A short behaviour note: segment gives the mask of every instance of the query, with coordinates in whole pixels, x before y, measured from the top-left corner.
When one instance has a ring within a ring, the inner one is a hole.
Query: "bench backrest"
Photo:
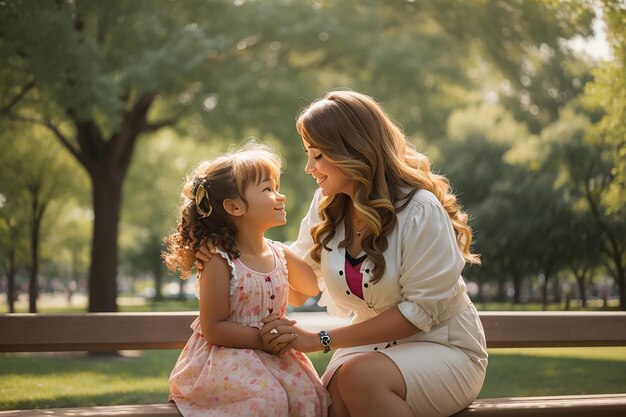
[[[189,326],[197,316],[197,312],[163,313],[96,313],[55,315],[41,314],[20,314],[0,315],[0,352],[85,351],[137,350],[156,349],[181,349],[191,334]],[[551,347],[626,346],[626,312],[481,312],[480,316],[486,333],[488,346],[492,348],[513,347]]]

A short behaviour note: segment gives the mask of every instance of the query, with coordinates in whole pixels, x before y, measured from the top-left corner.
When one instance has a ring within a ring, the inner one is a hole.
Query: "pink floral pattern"
[[[308,357],[302,353],[292,350],[280,357],[260,350],[223,347],[208,344],[202,334],[199,317],[190,325],[194,332],[182,351],[170,376],[170,400],[174,401],[183,417],[224,417],[229,416],[262,417],[326,417],[330,399]],[[261,273],[251,270],[238,260],[230,261],[224,252],[218,251],[232,267],[230,306],[230,321],[258,328],[262,326],[261,319],[273,311],[286,312],[288,291],[286,259],[280,247],[270,242],[276,261],[276,268],[270,273]]]

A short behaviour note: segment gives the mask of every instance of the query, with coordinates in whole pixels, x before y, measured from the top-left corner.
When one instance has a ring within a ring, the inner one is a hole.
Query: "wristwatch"
[[[320,341],[322,345],[324,348],[323,352],[326,353],[330,352],[331,339],[327,332],[328,331],[323,330],[319,332]]]

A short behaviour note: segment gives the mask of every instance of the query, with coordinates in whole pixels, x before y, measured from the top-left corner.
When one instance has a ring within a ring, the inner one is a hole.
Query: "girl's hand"
[[[263,342],[267,350],[276,355],[281,355],[291,349],[290,342],[292,342],[296,337],[293,331],[291,330],[296,321],[283,316],[281,318],[278,314],[273,313],[262,320],[264,324],[260,331]]]
[[[197,271],[202,271],[204,262],[208,263],[216,252],[216,248],[210,241],[206,241],[205,245],[200,246],[199,250],[196,253],[196,263],[195,263]]]

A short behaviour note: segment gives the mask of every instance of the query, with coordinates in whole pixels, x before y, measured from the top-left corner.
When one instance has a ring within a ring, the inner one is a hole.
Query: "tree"
[[[16,240],[14,225],[19,225],[22,221],[28,227],[29,233],[29,312],[35,313],[38,294],[41,235],[41,229],[49,208],[53,202],[62,198],[73,188],[72,176],[67,166],[67,156],[57,146],[44,146],[48,139],[40,127],[20,127],[11,131],[11,135],[4,135],[0,138],[5,154],[2,173],[3,179],[9,185],[4,195],[7,212],[4,217],[10,234]],[[9,258],[13,259],[11,252],[15,247],[9,251]],[[14,265],[12,259],[8,265]]]
[[[161,291],[165,270],[161,255],[164,237],[175,231],[182,184],[185,177],[200,161],[213,158],[222,148],[216,144],[210,145],[183,138],[179,138],[170,130],[163,130],[153,140],[139,143],[137,156],[129,172],[124,191],[124,203],[121,226],[123,230],[122,235],[121,247],[124,254],[121,258],[125,272],[134,273],[149,273],[155,278],[155,301],[161,300],[162,296]],[[177,154],[176,160],[172,161],[172,154]]]
[[[230,6],[225,2],[197,2],[175,9],[154,7],[151,2],[134,2],[116,3],[114,8],[101,2],[15,2],[2,8],[2,52],[11,64],[8,89],[12,94],[3,105],[3,110],[18,119],[47,127],[85,169],[91,179],[94,211],[94,227],[90,273],[90,311],[115,311],[118,225],[120,213],[122,185],[139,136],[173,123],[180,114],[180,109],[152,122],[148,113],[154,106],[158,96],[177,98],[197,80],[205,77],[211,66],[237,60],[237,33],[230,33],[231,37],[212,36],[193,25],[194,8],[210,6],[209,15],[216,16],[204,24],[217,23]]]
[[[626,8],[623,3],[605,0],[601,2],[608,33],[607,35],[615,58],[601,63],[593,72],[594,79],[586,86],[583,102],[587,110],[599,115],[587,132],[585,141],[599,151],[598,156],[600,163],[590,169],[591,178],[584,184],[580,183],[582,192],[594,219],[603,232],[604,238],[603,249],[609,261],[607,266],[618,287],[621,309],[626,311],[626,220],[626,154],[626,29],[623,22],[626,17]]]
[[[366,1],[325,2],[292,0],[273,2],[190,0],[182,4],[162,1],[102,2],[79,1],[33,1],[8,2],[0,6],[0,56],[7,64],[1,69],[0,86],[6,94],[0,105],[1,112],[16,119],[45,126],[88,173],[91,181],[94,223],[90,277],[90,311],[116,311],[117,238],[123,185],[139,139],[168,125],[195,138],[217,137],[235,141],[252,133],[284,143],[287,160],[298,161],[292,121],[298,103],[303,104],[326,89],[342,85],[366,91],[381,99],[409,132],[434,138],[443,133],[445,121],[452,108],[467,100],[472,81],[467,68],[481,66],[472,59],[475,45],[490,45],[480,51],[489,56],[512,50],[502,59],[492,59],[495,66],[511,76],[518,73],[525,46],[554,45],[575,33],[568,17],[559,22],[560,10],[537,1],[510,4],[494,1],[486,4],[416,3]],[[295,191],[304,178],[302,173],[290,180]],[[556,29],[546,32],[536,30],[553,24]],[[506,40],[492,34],[508,32]],[[295,212],[302,212],[302,201]]]
[[[534,236],[528,227],[523,194],[530,190],[520,186],[528,175],[527,170],[509,163],[505,157],[516,142],[525,141],[531,136],[524,124],[518,122],[500,105],[482,105],[457,110],[449,117],[447,128],[447,141],[441,145],[441,154],[436,163],[449,178],[465,210],[471,215],[470,222],[475,231],[474,250],[481,254],[482,268],[472,268],[468,275],[480,282],[495,281],[499,287],[499,299],[504,302],[506,279],[512,279],[514,290],[514,302],[519,302],[522,279],[529,274],[530,250]]]
[[[6,292],[8,310],[11,314],[15,312],[14,302],[17,296],[16,283],[16,277],[18,269],[26,264],[25,254],[27,253],[28,243],[25,237],[27,233],[28,224],[23,207],[23,202],[16,198],[13,198],[12,193],[3,186],[0,192],[0,265],[4,271],[7,279],[7,294]],[[0,178],[6,178],[4,175],[0,174]]]
[[[569,268],[575,278],[581,303],[581,307],[586,307],[587,299],[587,291],[588,287],[592,282],[595,272],[602,263],[602,254],[600,249],[603,245],[602,235],[596,224],[588,211],[575,213],[569,228],[580,232],[579,238],[571,241],[569,246],[570,256]]]

